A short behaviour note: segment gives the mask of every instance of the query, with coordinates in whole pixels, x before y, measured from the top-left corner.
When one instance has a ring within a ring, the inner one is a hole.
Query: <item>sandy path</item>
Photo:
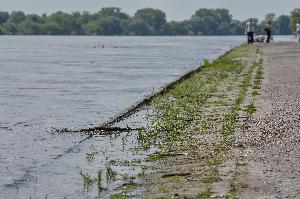
[[[256,101],[257,111],[248,123],[248,128],[245,128],[243,137],[256,146],[244,151],[244,155],[248,158],[246,180],[249,188],[240,190],[240,198],[300,198],[300,45],[297,43],[275,43],[268,45],[262,47],[264,63],[264,79],[262,83],[261,94]]]

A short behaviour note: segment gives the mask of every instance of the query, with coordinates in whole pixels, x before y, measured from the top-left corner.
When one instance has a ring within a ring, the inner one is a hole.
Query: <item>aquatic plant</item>
[[[110,166],[107,166],[106,169],[106,179],[108,184],[110,181],[115,181],[116,180],[117,172],[113,170]]]
[[[102,170],[99,170],[98,173],[97,180],[97,184],[98,192],[102,192],[103,190],[107,190],[103,187],[102,182]]]
[[[125,194],[121,193],[117,193],[112,195],[111,194],[110,199],[128,199],[129,197]]]
[[[80,171],[80,175],[82,176],[84,185],[84,190],[87,191],[88,191],[89,186],[93,184],[96,180],[95,178],[90,175],[86,172]]]

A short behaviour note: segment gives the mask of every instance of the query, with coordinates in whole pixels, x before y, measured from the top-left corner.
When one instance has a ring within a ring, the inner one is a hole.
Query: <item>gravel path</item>
[[[247,183],[248,187],[239,191],[240,198],[300,198],[300,45],[296,43],[281,42],[262,46],[263,57],[264,61],[264,79],[262,83],[261,94],[256,101],[257,111],[250,120],[240,138],[248,141],[248,143],[254,143],[248,149],[243,152],[247,160],[247,167],[246,165],[247,174],[244,179]]]

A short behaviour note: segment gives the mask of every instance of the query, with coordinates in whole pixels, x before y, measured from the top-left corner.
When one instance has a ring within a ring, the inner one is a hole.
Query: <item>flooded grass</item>
[[[110,197],[110,199],[128,199],[129,198],[126,194],[118,193],[116,194],[112,194]]]
[[[89,186],[90,186],[97,181],[97,179],[93,177],[86,172],[81,171],[80,174],[82,176],[83,182],[84,191],[88,192]]]

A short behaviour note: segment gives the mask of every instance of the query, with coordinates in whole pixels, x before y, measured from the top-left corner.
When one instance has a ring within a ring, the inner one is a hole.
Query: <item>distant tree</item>
[[[290,17],[285,15],[282,15],[278,17],[273,13],[270,13],[265,15],[265,18],[259,25],[261,33],[261,34],[265,34],[264,28],[265,28],[268,22],[271,22],[272,24],[272,31],[274,35],[287,35],[291,34],[291,30],[289,26],[290,21]]]
[[[128,24],[128,27],[130,35],[143,35],[148,36],[146,35],[151,35],[155,34],[154,29],[154,28],[149,25],[148,24],[144,19],[140,18],[134,18],[136,17],[132,18]]]
[[[47,23],[42,25],[42,31],[46,33],[44,34],[51,35],[62,35],[64,34],[63,30],[64,32],[63,28],[56,23],[54,22],[49,22]]]
[[[92,20],[93,15],[88,12],[86,12],[86,11],[82,13],[81,16],[81,20],[82,24],[86,24],[91,20]]]
[[[41,24],[34,22],[30,20],[26,20],[24,21],[19,24],[18,23],[17,29],[18,27],[18,34],[27,35],[40,35],[45,34],[45,30],[43,28]]]
[[[97,34],[100,35],[120,35],[122,33],[122,29],[120,19],[116,17],[112,16],[105,16],[107,17],[103,17],[97,21],[99,22],[97,23],[99,28],[97,30]]]
[[[193,32],[198,35],[226,35],[233,34],[232,31],[232,16],[227,9],[207,9],[204,8],[197,10],[190,20],[192,27]]]
[[[6,22],[7,22],[7,21],[9,18],[9,13],[8,12],[4,12],[0,11],[0,24],[2,24]]]
[[[290,23],[290,17],[286,15],[282,15],[280,16],[279,16],[277,20],[278,24],[278,34],[283,35],[290,35],[292,34],[292,30],[289,25]]]
[[[112,16],[121,19],[119,20],[124,20],[129,18],[129,15],[125,13],[121,12],[121,9],[117,7],[105,7],[107,8],[103,8],[98,12],[97,16],[101,18],[102,17]]]
[[[276,14],[274,13],[269,13],[265,15],[265,22],[270,22],[268,21],[273,22],[276,20]]]
[[[35,14],[30,14],[26,16],[26,20],[31,21],[35,23],[44,23],[45,22],[43,18],[43,17],[40,16]]]
[[[260,22],[259,24],[259,19],[257,18],[252,18],[253,23],[254,21],[255,27],[255,33],[258,34],[264,34],[265,32],[264,31],[264,27]],[[246,23],[248,21],[247,19]],[[244,27],[245,29],[245,26]]]
[[[125,27],[125,25],[130,16],[125,13],[121,12],[121,8],[112,7],[108,7],[106,8],[102,8],[98,13],[94,14],[89,14],[88,12],[84,12],[81,17],[81,21],[83,29],[85,34],[94,35],[123,35],[125,31],[126,32],[128,28]]]
[[[65,13],[61,11],[57,11],[59,12],[54,13],[49,16],[49,22],[53,24],[51,25],[57,24],[58,28],[59,26],[60,32],[58,34],[66,35],[70,35],[74,29],[73,24],[74,26],[73,21],[72,15]]]
[[[169,33],[171,35],[194,35],[194,32],[192,30],[192,26],[190,22],[191,21],[186,20],[184,21],[180,22],[170,21],[172,22],[168,23]]]
[[[241,21],[237,20],[232,20],[232,21],[230,29],[230,34],[233,35],[243,35],[245,31],[244,29],[245,27]]]
[[[84,23],[86,23],[85,19],[83,17],[80,12],[72,12],[70,19],[71,21],[71,27],[72,25],[71,31],[71,35],[84,35],[85,33],[83,26]]]
[[[295,33],[296,25],[297,21],[300,21],[300,8],[298,8],[294,9],[291,13],[290,26],[290,27],[293,33],[294,31]]]
[[[83,25],[83,27],[85,34],[90,35],[97,35],[98,29],[99,28],[98,25],[97,21],[93,20],[95,21],[90,21],[87,23]]]
[[[148,8],[143,9],[137,10],[137,11],[134,16],[135,20],[137,20],[139,24],[144,23],[145,23],[145,25],[141,25],[148,29],[154,35],[161,35],[167,23],[166,20],[166,15],[163,11],[156,9]]]
[[[11,13],[5,12],[0,12],[0,34],[17,34],[34,35],[38,34],[59,35],[239,35],[244,33],[246,21],[233,20],[229,10],[225,9],[207,9],[203,8],[199,9],[193,14],[189,20],[167,22],[165,13],[161,10],[150,8],[140,9],[131,17],[127,14],[121,11],[121,9],[116,7],[106,7],[96,13],[82,12],[77,12],[67,13],[60,11],[54,13],[50,15],[44,14],[40,15],[32,14],[25,15],[22,11],[15,11]],[[300,9],[295,9],[292,13],[293,18],[291,20],[290,16],[282,15],[277,18],[275,14],[271,13],[267,14],[262,22],[258,24],[258,19],[253,19],[256,23],[256,34],[264,34],[264,27],[269,20],[273,23],[273,34],[290,34],[292,30],[288,27],[288,23],[294,30],[296,21],[300,18]]]
[[[23,22],[21,21],[25,21],[26,17],[24,13],[25,12],[19,11],[15,11],[11,13],[10,18],[10,22],[17,24]]]
[[[12,35],[17,34],[18,31],[17,26],[15,23],[7,22],[4,24],[2,25],[4,26],[2,26],[5,31],[4,31],[7,35],[11,35],[12,33]]]

